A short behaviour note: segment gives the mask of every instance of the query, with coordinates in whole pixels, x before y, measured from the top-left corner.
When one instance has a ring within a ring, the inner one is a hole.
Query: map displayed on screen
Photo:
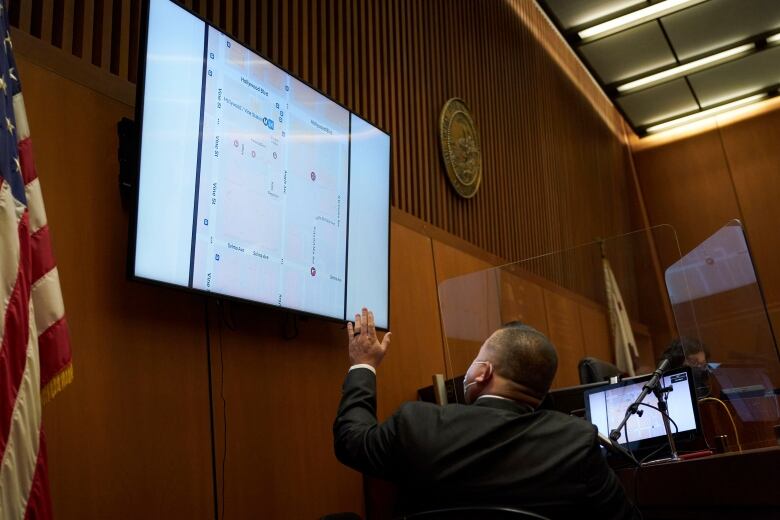
[[[345,296],[346,214],[349,149],[349,112],[216,30],[209,27],[203,118],[203,130],[192,287],[327,315],[342,316]]]
[[[599,389],[589,393],[589,418],[602,434],[607,435],[620,424],[628,408],[638,397],[642,391],[645,383],[612,386],[607,389]],[[677,424],[678,431],[682,432],[696,429],[693,397],[690,390],[686,372],[662,377],[662,386],[671,388],[667,402],[669,415]],[[650,407],[640,406],[641,415],[635,414],[628,420],[619,440],[622,444],[666,435],[662,417],[658,411]],[[652,393],[646,396],[642,402],[651,406],[657,406],[657,400]]]
[[[141,114],[141,145],[137,210],[133,224],[132,272],[135,277],[343,320],[350,318],[364,306],[373,309],[378,328],[388,327],[390,136],[170,0],[149,0],[143,51],[143,67],[138,89]]]

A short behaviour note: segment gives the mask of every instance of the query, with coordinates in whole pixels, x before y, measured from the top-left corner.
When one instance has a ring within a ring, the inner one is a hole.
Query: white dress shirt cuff
[[[364,368],[368,369],[374,373],[375,375],[376,373],[376,369],[372,366],[368,364],[358,364],[351,366],[349,369],[349,371],[360,368]]]

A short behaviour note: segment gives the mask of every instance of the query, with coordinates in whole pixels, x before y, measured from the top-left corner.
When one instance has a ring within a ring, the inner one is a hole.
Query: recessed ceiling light
[[[579,38],[583,41],[591,40],[604,37],[614,33],[669,14],[702,2],[707,0],[665,0],[663,1],[604,22],[578,32]]]
[[[742,106],[748,105],[766,98],[769,94],[762,93],[750,96],[699,112],[648,127],[646,131],[648,134],[660,132],[666,130],[692,122],[723,113]]]
[[[750,43],[742,45],[675,67],[628,82],[617,87],[618,92],[623,93],[656,84],[666,80],[675,78],[691,72],[733,59],[736,57],[743,55],[755,49],[755,44]]]

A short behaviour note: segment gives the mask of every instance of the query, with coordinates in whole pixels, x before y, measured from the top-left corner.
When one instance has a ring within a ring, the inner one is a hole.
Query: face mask
[[[464,394],[464,401],[466,398],[467,392],[469,387],[478,383],[478,381],[473,381],[467,384],[467,380],[468,370],[464,378],[463,384],[464,384],[463,388]],[[470,367],[469,368],[475,364],[485,364],[490,366],[490,362],[484,361],[474,361]]]
[[[469,387],[477,383],[478,382],[474,381],[470,383],[466,383],[464,378],[464,388],[463,386],[464,396],[465,396]]]

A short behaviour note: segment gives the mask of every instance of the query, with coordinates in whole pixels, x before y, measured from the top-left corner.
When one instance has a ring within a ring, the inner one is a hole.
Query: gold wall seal
[[[440,144],[448,178],[456,191],[464,198],[472,198],[478,190],[482,179],[482,161],[479,137],[476,127],[467,106],[464,101],[458,98],[452,98],[445,103],[440,116],[439,126]]]

